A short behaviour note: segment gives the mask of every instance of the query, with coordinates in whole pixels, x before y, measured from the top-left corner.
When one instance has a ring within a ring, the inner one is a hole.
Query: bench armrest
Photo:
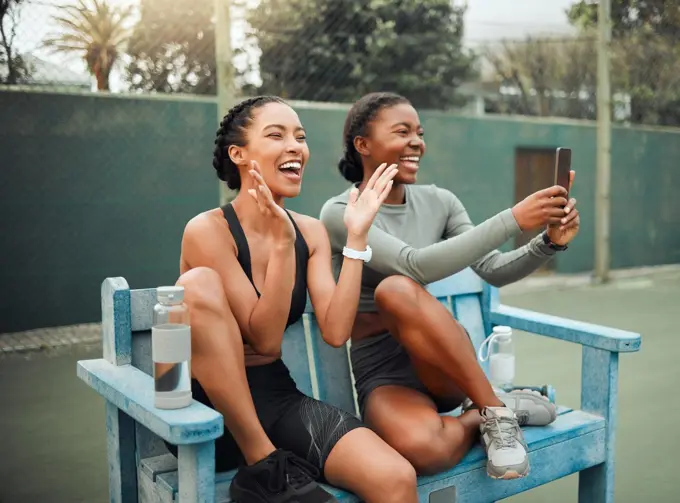
[[[172,444],[181,445],[200,443],[216,439],[222,436],[224,428],[222,414],[196,401],[188,407],[171,410],[159,409],[154,406],[154,385],[153,378],[131,365],[116,366],[104,359],[78,361],[77,375],[109,402],[160,437]]]
[[[634,352],[639,350],[641,342],[640,334],[608,327],[540,313],[519,308],[502,305],[498,305],[490,311],[490,320],[492,325],[504,325],[516,329],[536,334],[550,337],[612,352]]]

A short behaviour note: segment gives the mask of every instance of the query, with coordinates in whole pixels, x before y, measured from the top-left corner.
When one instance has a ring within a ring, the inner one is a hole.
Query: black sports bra
[[[296,232],[295,248],[296,264],[296,274],[291,301],[291,305],[286,327],[290,326],[299,320],[304,312],[307,300],[307,267],[309,256],[309,248],[303,236],[293,218],[286,212],[291,220]],[[242,227],[231,204],[227,204],[221,208],[228,223],[236,245],[238,254],[237,259],[259,297],[260,293],[255,286],[253,281],[251,260],[248,242]]]

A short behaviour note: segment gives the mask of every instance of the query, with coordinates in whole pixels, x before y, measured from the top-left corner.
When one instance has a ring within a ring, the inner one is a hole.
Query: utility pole
[[[231,41],[231,0],[214,0],[215,18],[215,33],[216,80],[217,94],[217,108],[218,124],[233,105],[235,99],[234,76]],[[225,183],[220,180],[219,189],[219,197],[220,205],[224,205],[235,197],[235,191],[229,190]]]
[[[608,281],[610,264],[610,190],[611,168],[611,96],[610,73],[611,29],[611,0],[599,0],[598,7],[597,87],[597,147],[596,186],[595,258],[595,265],[594,278],[597,282],[603,283]]]

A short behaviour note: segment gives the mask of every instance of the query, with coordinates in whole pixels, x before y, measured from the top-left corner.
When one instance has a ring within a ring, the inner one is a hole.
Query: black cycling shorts
[[[435,404],[439,413],[449,412],[458,407],[463,401],[463,397],[459,396],[451,397],[439,397],[430,392],[417,375],[416,371],[406,350],[391,334],[386,332],[373,336],[367,337],[351,345],[350,352],[352,367],[360,412],[363,417],[367,400],[371,392],[379,387],[389,385],[406,387],[417,391],[429,397]]]
[[[258,417],[267,435],[276,448],[288,450],[305,459],[318,468],[322,474],[327,457],[340,438],[352,430],[364,426],[356,416],[333,406],[307,396],[300,392],[283,361],[279,359],[270,364],[246,367],[246,374]],[[220,472],[234,469],[244,462],[242,454],[234,439],[225,427],[224,435],[216,440],[216,471]],[[214,408],[198,381],[192,380],[193,398],[209,407]],[[171,452],[176,455],[176,447],[169,445]]]

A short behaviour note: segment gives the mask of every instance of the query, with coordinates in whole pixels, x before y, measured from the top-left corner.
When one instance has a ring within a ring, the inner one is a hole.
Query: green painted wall
[[[134,289],[175,282],[177,275],[179,250],[182,228],[192,216],[214,205],[219,195],[211,160],[216,111],[213,103],[109,98],[94,95],[76,96],[0,92],[0,159],[2,178],[0,185],[0,206],[3,216],[3,231],[1,237],[2,262],[0,298],[3,314],[0,318],[0,332],[100,320],[99,287],[106,276],[124,276]]]
[[[217,204],[218,191],[211,163],[216,112],[214,102],[197,100],[129,98],[0,92],[0,109],[5,120],[0,123],[0,201],[5,223],[0,241],[5,265],[0,273],[3,289],[0,297],[5,314],[0,321],[0,332],[97,320],[99,316],[99,285],[105,276],[123,275],[134,288],[171,283],[176,279],[181,231],[190,217]],[[582,231],[567,253],[560,255],[556,267],[561,273],[592,270],[593,256],[595,160],[595,127],[591,124],[500,118],[465,118],[437,112],[422,112],[429,152],[422,161],[420,183],[436,183],[457,193],[476,223],[513,204],[515,148],[571,146],[577,177],[573,191],[582,215]],[[619,128],[612,133],[612,264],[614,268],[680,262],[680,200],[675,195],[680,186],[680,132]],[[327,198],[346,189],[347,183],[337,173],[344,109],[299,107],[298,111],[307,129],[312,156],[305,175],[302,196],[289,202],[289,208],[316,216]]]

